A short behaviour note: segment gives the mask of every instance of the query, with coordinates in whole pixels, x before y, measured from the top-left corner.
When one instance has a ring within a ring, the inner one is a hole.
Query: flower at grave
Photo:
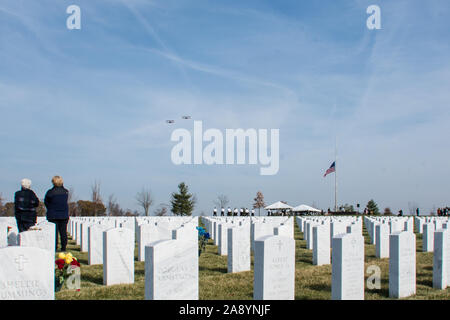
[[[55,291],[60,291],[67,279],[72,273],[73,269],[81,267],[81,266],[77,259],[70,253],[60,253],[57,260],[55,262],[57,268],[55,271]]]
[[[7,227],[7,231],[9,234],[9,231],[13,228],[9,226]]]
[[[71,265],[78,267],[81,267],[80,263],[75,259],[77,258],[73,258],[72,262],[71,260]]]
[[[65,259],[65,263],[67,264],[71,264],[71,263],[73,260],[73,258],[69,256],[68,255]]]
[[[55,263],[60,271],[61,270],[62,270],[65,264],[65,260],[63,259],[57,259],[55,262]]]
[[[210,236],[203,227],[196,227],[196,228],[198,231],[199,252],[199,257],[204,250],[205,252],[207,242],[210,238]]]

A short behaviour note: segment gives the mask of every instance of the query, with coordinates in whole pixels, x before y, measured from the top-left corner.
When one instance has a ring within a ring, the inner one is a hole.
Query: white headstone
[[[395,298],[401,298],[416,294],[416,240],[414,232],[402,231],[404,232],[396,232],[390,235],[389,274],[389,296]]]
[[[280,225],[274,228],[274,230],[273,234],[275,235],[282,236],[294,239],[294,229],[291,225],[287,224],[288,225],[282,224],[284,225]]]
[[[7,247],[8,245],[8,225],[1,222],[0,223],[0,248]]]
[[[265,236],[255,240],[254,271],[254,300],[293,300],[295,296],[295,239],[279,236]]]
[[[362,235],[358,233],[349,233],[345,234],[340,234],[333,238],[332,251],[332,300],[364,300],[364,239]]]
[[[88,264],[91,265],[99,264],[103,264],[103,232],[109,227],[97,224],[95,224],[88,227]]]
[[[88,234],[88,228],[89,228],[91,224],[85,222],[81,224],[81,232],[80,247],[80,251],[83,252],[88,252],[89,247]]]
[[[313,265],[326,265],[331,263],[330,260],[331,253],[330,252],[330,231],[328,225],[317,225],[313,227]]]
[[[180,240],[192,242],[198,244],[198,231],[195,226],[190,224],[187,224],[173,230],[172,231],[172,240]]]
[[[165,228],[149,224],[140,224],[138,231],[138,261],[145,261],[145,246],[152,242],[163,240],[172,240],[172,231]]]
[[[260,222],[255,221],[255,222],[251,224],[251,247],[253,251],[254,249],[254,243],[258,238],[269,235],[273,235],[273,231],[274,231],[272,224],[268,223]]]
[[[389,230],[389,226],[386,224],[377,224],[376,227],[376,257],[379,258],[388,258],[389,256],[389,234],[390,236]]]
[[[315,224],[311,221],[305,223],[305,233],[306,247],[308,250],[312,250],[313,248],[313,238],[312,229]]]
[[[175,240],[163,240],[148,244],[145,250],[145,300],[198,300],[198,246],[191,241]]]
[[[76,238],[75,236],[76,245],[81,245],[81,221],[77,221],[76,224]]]
[[[214,245],[216,245],[217,247],[219,239],[218,238],[218,227],[219,223],[218,221],[214,221],[212,226],[213,230],[213,235]]]
[[[227,240],[228,234],[228,230],[231,226],[227,224],[223,223],[222,223],[218,225],[218,254],[223,256],[228,254],[228,238]]]
[[[44,249],[29,247],[8,247],[0,249],[0,300],[54,300],[54,288],[55,284],[54,271],[54,253]]]
[[[103,273],[104,285],[125,284],[134,283],[134,250],[135,246],[134,239],[134,232],[127,228],[113,228],[103,232],[103,246],[104,244],[103,252],[104,256],[103,261]]]
[[[423,238],[422,240],[423,252],[432,252],[434,248],[434,235],[435,227],[434,223],[425,223],[423,226]]]
[[[436,231],[435,230],[434,241],[434,249],[433,272],[433,287],[437,289],[443,290],[450,285],[450,230],[446,229],[441,229]]]
[[[250,236],[250,224],[245,225],[240,227],[233,227],[228,229],[228,272],[230,273],[246,271],[251,271]]]
[[[30,230],[19,233],[19,245],[26,247],[35,247],[47,250],[53,253],[55,252],[55,225],[51,223],[43,225],[34,226],[40,230]]]

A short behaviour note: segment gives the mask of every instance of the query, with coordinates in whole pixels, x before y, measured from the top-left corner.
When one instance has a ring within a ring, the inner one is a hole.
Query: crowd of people
[[[220,212],[220,216],[255,216],[255,210],[253,209],[249,210],[248,208],[242,208],[240,209],[236,208],[232,209],[229,207],[225,211],[225,208],[221,208]],[[267,216],[289,216],[290,212],[287,210],[268,210]],[[213,216],[218,216],[218,211],[216,207],[213,210]]]
[[[242,209],[235,208],[232,210],[229,206],[227,210],[224,209],[226,208],[221,208],[220,212],[220,216],[253,216],[255,215],[255,211],[254,209],[250,210],[247,208],[240,208]],[[215,207],[213,211],[213,216],[218,216],[218,211],[216,207]]]
[[[437,215],[440,216],[449,216],[450,212],[450,207],[447,207],[443,208],[438,208],[437,211]]]
[[[58,251],[58,233],[61,239],[61,250],[62,252],[66,251],[67,241],[67,224],[69,220],[69,212],[68,201],[69,191],[63,187],[63,179],[59,176],[53,176],[52,181],[53,187],[47,191],[44,198],[44,202],[46,209],[46,217],[48,221],[54,223],[56,227],[56,239],[55,250]],[[36,224],[37,220],[37,208],[40,202],[34,191],[31,188],[31,179],[22,179],[21,184],[21,190],[16,192],[14,198],[15,216],[19,233],[28,230]]]

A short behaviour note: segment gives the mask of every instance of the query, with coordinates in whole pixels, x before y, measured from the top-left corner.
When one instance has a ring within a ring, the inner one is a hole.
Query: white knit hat
[[[22,179],[21,182],[21,186],[25,189],[30,189],[31,187],[31,183],[32,183],[30,179],[24,178],[26,179]]]

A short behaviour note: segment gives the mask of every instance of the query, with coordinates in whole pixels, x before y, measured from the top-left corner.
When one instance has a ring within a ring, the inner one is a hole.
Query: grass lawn
[[[206,249],[199,259],[199,299],[204,300],[251,300],[253,296],[253,271],[231,274],[227,274],[227,257],[218,255],[218,248],[210,241]],[[131,285],[115,285],[107,287],[103,285],[103,265],[87,265],[87,253],[81,253],[80,248],[70,239],[67,250],[77,257],[81,265],[81,291],[64,289],[56,294],[56,299],[62,300],[66,299],[89,300],[104,299],[137,300],[144,299],[145,273],[144,268],[144,262],[137,262],[137,247],[135,251],[135,283]],[[302,240],[303,235],[295,224],[296,260],[295,299],[331,299],[331,265],[317,266],[312,266],[312,251],[306,249],[306,241]],[[406,299],[433,299],[446,300],[450,299],[450,288],[443,290],[432,289],[433,253],[422,253],[422,238],[421,234],[416,234],[417,239],[416,274],[417,294]],[[388,278],[389,268],[389,259],[379,259],[375,257],[375,246],[370,244],[366,231],[364,228],[365,246],[365,268],[371,265],[378,265],[382,271],[381,290],[365,290],[365,299],[389,299],[389,282]],[[253,269],[253,256],[252,258],[252,271]]]

